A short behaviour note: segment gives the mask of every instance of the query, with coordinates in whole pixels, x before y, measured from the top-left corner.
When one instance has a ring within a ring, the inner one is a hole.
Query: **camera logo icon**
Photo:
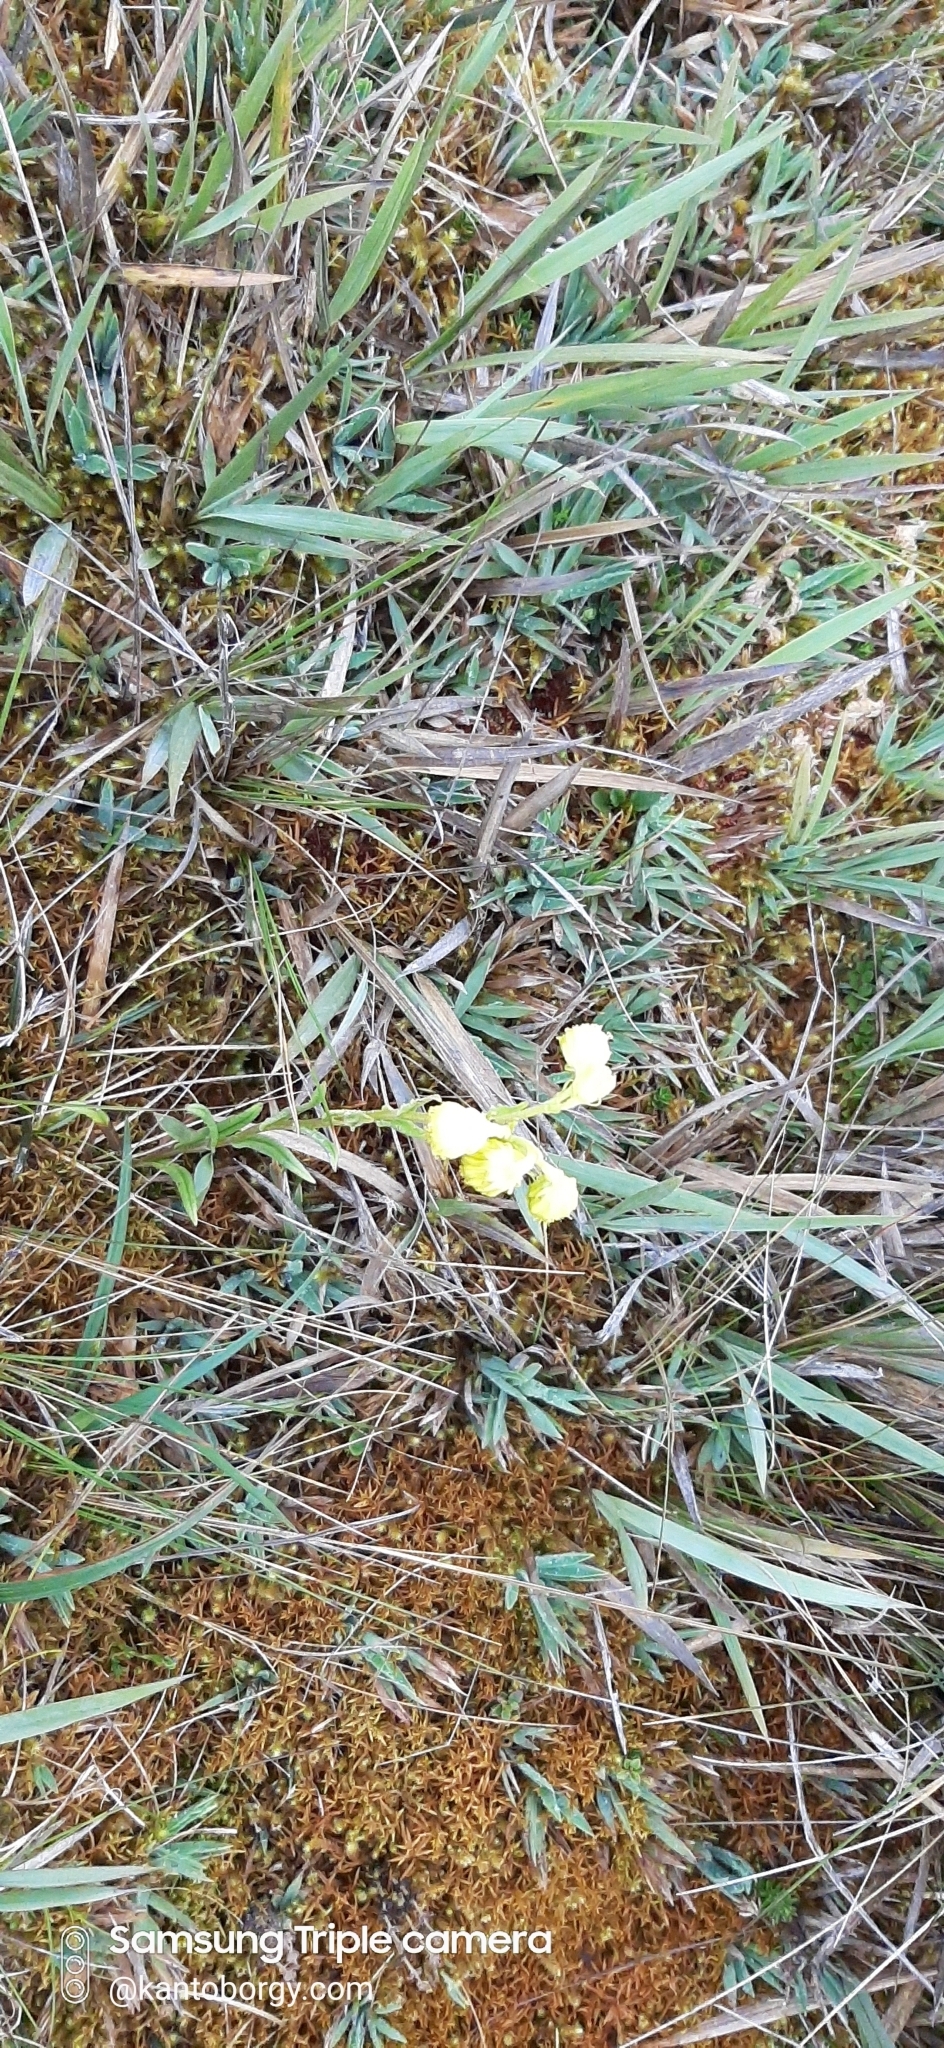
[[[81,2004],[87,1999],[90,1987],[90,1946],[88,1930],[73,1925],[62,1933],[60,1944],[61,1989],[64,1999],[71,2004]]]

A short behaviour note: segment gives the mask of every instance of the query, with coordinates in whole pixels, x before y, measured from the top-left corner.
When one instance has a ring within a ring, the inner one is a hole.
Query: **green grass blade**
[[[296,505],[260,496],[240,504],[226,503],[200,515],[202,524],[215,533],[232,538],[253,538],[261,542],[272,542],[295,551],[329,555],[343,552],[355,557],[365,547],[412,543],[419,552],[436,547],[435,532],[396,521],[337,511],[327,508]]]
[[[0,288],[0,348],[7,363],[13,381],[20,412],[36,464],[41,465],[41,455],[30,406],[20,367],[13,324],[6,296]]]
[[[537,261],[518,277],[514,287],[502,293],[496,301],[498,307],[536,294],[589,262],[596,262],[620,242],[629,239],[659,221],[670,219],[691,201],[707,199],[724,184],[730,173],[768,146],[774,131],[769,128],[759,135],[748,137],[708,163],[701,163],[645,193]]]
[[[233,122],[240,141],[245,143],[253,132],[282,68],[286,54],[292,51],[303,6],[294,8],[283,23],[258,69],[236,101],[233,110]],[[292,71],[307,68],[360,17],[368,0],[342,0],[342,4],[320,21],[313,17],[301,28]],[[204,216],[232,166],[233,146],[229,136],[224,136],[217,144],[198,191],[181,224],[180,235],[187,238]]]
[[[775,665],[787,660],[800,666],[840,646],[886,616],[889,611],[904,607],[917,593],[919,586],[916,581],[898,586],[826,620],[762,657],[757,666],[763,667]]]
[[[50,385],[45,415],[42,444],[42,456],[45,461],[50,436],[66,386],[68,378],[88,331],[109,276],[107,270],[96,281],[65,338]]]
[[[778,1593],[790,1601],[821,1606],[836,1612],[887,1612],[889,1600],[875,1590],[817,1578],[746,1551],[649,1508],[595,1491],[592,1498],[599,1513],[615,1530],[624,1527],[632,1535],[766,1590]],[[783,1552],[783,1531],[770,1530],[771,1548]]]
[[[204,219],[178,238],[178,246],[183,247],[197,243],[246,220],[247,216],[260,207],[283,178],[283,168],[280,164],[270,171],[255,185],[225,205],[219,212]]]
[[[218,1508],[222,1500],[232,1495],[233,1487],[230,1483],[196,1509],[162,1531],[107,1558],[91,1563],[38,1572],[30,1578],[0,1582],[0,1605],[14,1605],[37,1599],[55,1598],[99,1583],[104,1579],[122,1574],[135,1566],[150,1568],[161,1551],[195,1528]]]
[[[39,517],[55,520],[62,511],[61,500],[49,484],[24,460],[12,439],[0,429],[0,494],[16,503],[20,503]]]
[[[803,1414],[830,1422],[846,1433],[855,1435],[875,1451],[887,1453],[904,1463],[939,1477],[944,1477],[944,1455],[841,1396],[824,1390],[812,1381],[795,1374],[782,1365],[774,1363],[771,1368],[772,1383],[776,1391]]]
[[[99,1278],[92,1307],[87,1318],[75,1361],[80,1365],[88,1365],[99,1352],[107,1318],[109,1306],[117,1281],[126,1243],[130,1209],[132,1168],[132,1149],[130,1123],[125,1123],[115,1212],[106,1257],[106,1269]]]
[[[397,229],[405,215],[431,155],[437,138],[435,130],[415,142],[366,232],[329,303],[326,316],[329,327],[335,325],[350,313],[367,291],[386,255]]]
[[[737,314],[725,331],[725,339],[735,343],[754,335],[761,328],[767,326],[791,290],[802,284],[849,239],[848,223],[832,237],[805,252],[769,284]],[[789,319],[792,308],[786,307],[783,314]]]
[[[154,1681],[79,1698],[46,1702],[38,1706],[0,1715],[0,1744],[13,1744],[40,1739],[58,1730],[110,1717],[128,1706],[161,1693],[181,1681],[172,1678]],[[5,1874],[0,1871],[0,1883]]]
[[[811,355],[823,340],[837,306],[848,291],[851,279],[864,246],[865,236],[864,232],[856,241],[828,284],[805,329],[802,331],[780,380],[780,388],[787,391],[794,386]]]
[[[514,240],[465,295],[462,311],[446,326],[438,339],[416,355],[408,366],[414,371],[424,368],[437,354],[449,347],[466,327],[473,325],[490,306],[502,302],[499,296],[508,279],[571,220],[587,199],[600,189],[609,174],[610,166],[604,151],[599,162],[579,174]]]

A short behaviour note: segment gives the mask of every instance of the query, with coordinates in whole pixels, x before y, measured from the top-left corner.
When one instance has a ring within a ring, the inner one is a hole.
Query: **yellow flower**
[[[616,1085],[616,1076],[608,1063],[611,1047],[609,1034],[596,1024],[569,1027],[558,1040],[561,1055],[573,1078],[562,1090],[559,1107],[600,1104]]]
[[[579,1196],[578,1183],[569,1175],[549,1162],[545,1162],[541,1172],[529,1186],[526,1198],[528,1210],[536,1222],[546,1225],[572,1214],[577,1207]]]
[[[501,1132],[479,1110],[456,1102],[448,1101],[434,1105],[426,1114],[426,1138],[432,1152],[440,1160],[454,1160],[478,1151]]]
[[[467,1185],[483,1196],[494,1197],[510,1193],[516,1188],[530,1167],[538,1163],[540,1156],[530,1141],[502,1135],[490,1138],[484,1145],[460,1158],[460,1174]]]

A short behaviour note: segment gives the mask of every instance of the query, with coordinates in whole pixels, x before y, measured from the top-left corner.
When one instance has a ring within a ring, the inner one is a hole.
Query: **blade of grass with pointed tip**
[[[254,130],[282,68],[286,53],[291,53],[296,30],[304,8],[301,4],[294,8],[282,25],[258,68],[237,99],[233,109],[233,123],[239,140],[245,143]],[[368,0],[342,0],[342,4],[320,21],[312,14],[301,30],[292,60],[293,72],[309,68],[328,46],[358,19],[365,10]],[[188,235],[205,214],[233,165],[233,144],[228,136],[223,136],[218,143],[193,201],[181,224],[180,234]]]
[[[328,305],[326,318],[329,326],[334,326],[353,310],[369,287],[390,247],[397,229],[405,215],[431,155],[437,138],[433,130],[417,139],[400,168],[387,194],[365,233]]]
[[[762,657],[757,665],[762,668],[787,661],[799,665],[807,662],[839,646],[894,610],[906,605],[917,593],[920,584],[914,580],[885,591],[874,598],[826,620]]]
[[[295,505],[261,495],[244,503],[216,505],[201,517],[201,523],[218,533],[236,538],[253,537],[261,541],[276,541],[299,552],[330,553],[346,551],[356,554],[365,546],[413,543],[421,554],[442,545],[435,533],[406,523],[320,507]]]
[[[22,456],[12,439],[0,428],[0,494],[24,506],[38,516],[55,521],[61,511],[61,503],[56,493]]]
[[[793,387],[811,355],[824,338],[836,308],[849,289],[851,279],[866,239],[866,232],[862,231],[824,291],[823,295],[797,342],[779,381],[780,388],[786,391]]]
[[[658,222],[671,218],[692,200],[707,199],[723,185],[731,172],[769,145],[773,130],[768,129],[759,135],[745,138],[730,150],[654,187],[532,264],[515,282],[514,288],[502,293],[495,303],[500,306],[534,295],[586,264],[597,261],[619,244]]]
[[[767,473],[771,487],[785,492],[812,490],[820,496],[840,494],[849,483],[870,482],[906,469],[916,469],[940,462],[940,453],[911,450],[799,462],[770,468]]]
[[[112,1556],[94,1563],[41,1571],[29,1578],[0,1582],[0,1605],[17,1605],[31,1600],[53,1598],[87,1588],[107,1578],[120,1575],[138,1564],[149,1570],[161,1550],[195,1528],[232,1495],[234,1488],[230,1482],[197,1509],[168,1528]]]
[[[797,1602],[814,1604],[836,1611],[886,1612],[890,1600],[873,1589],[814,1577],[744,1550],[647,1507],[594,1491],[593,1500],[599,1514],[615,1529],[625,1526],[631,1534],[725,1573]],[[772,1547],[783,1549],[783,1534],[771,1529]]]
[[[827,1391],[776,1363],[771,1366],[772,1383],[779,1394],[803,1414],[830,1422],[840,1429],[857,1437],[871,1448],[940,1478],[944,1478],[944,1455],[838,1394]]]
[[[0,1744],[13,1744],[35,1740],[71,1726],[82,1725],[117,1713],[125,1707],[159,1694],[181,1681],[173,1678],[145,1683],[79,1698],[45,1702],[37,1706],[0,1715]]]
[[[90,326],[96,309],[109,277],[107,270],[96,281],[64,340],[52,379],[46,405],[42,443],[42,454],[45,461],[50,436],[65,389],[68,378]]]
[[[271,193],[279,184],[283,176],[283,167],[279,165],[260,179],[259,183],[229,202],[217,213],[199,222],[186,233],[180,234],[177,239],[178,247],[194,244],[245,220],[256,208],[260,208]]]
[[[6,360],[12,378],[21,416],[29,439],[35,462],[40,465],[41,455],[28,397],[20,368],[13,324],[6,296],[0,288],[0,348]]]
[[[79,1366],[91,1363],[99,1353],[110,1303],[118,1277],[125,1248],[130,1210],[132,1167],[132,1148],[130,1123],[125,1123],[123,1136],[116,1205],[106,1257],[106,1269],[99,1278],[92,1307],[88,1315],[76,1355],[76,1361]]]
[[[353,344],[351,348],[328,350],[319,371],[243,445],[207,488],[200,503],[200,515],[233,498],[252,479],[258,463],[265,458],[266,451],[276,447],[330,382],[344,371],[353,351]]]
[[[330,326],[343,319],[358,304],[379,270],[443,130],[454,109],[468,100],[496,55],[506,35],[515,10],[513,0],[508,1],[459,71],[429,132],[417,139],[365,234],[329,304],[326,317]]]
[[[35,1905],[42,1902],[40,1895],[44,1893],[57,1893],[65,1886],[91,1887],[116,1878],[126,1880],[144,1874],[150,1866],[142,1865],[93,1866],[75,1865],[28,1866],[0,1868],[0,1888],[6,1895],[13,1886],[20,1887]],[[5,1910],[14,1910],[9,1901],[5,1899]]]
[[[413,372],[423,368],[494,304],[508,279],[557,233],[604,183],[611,167],[605,151],[599,161],[589,166],[555,197],[495,260],[484,275],[465,294],[462,310],[443,330],[439,338],[412,358],[409,367]]]
[[[806,251],[738,312],[725,331],[725,339],[735,343],[753,335],[771,320],[789,292],[803,283],[848,240],[849,228],[847,223],[836,235]],[[784,307],[784,316],[789,319],[792,309]]]
[[[843,439],[862,431],[887,415],[907,394],[894,391],[884,398],[861,405],[849,407],[824,420],[820,419],[807,426],[793,423],[785,440],[766,441],[746,455],[738,455],[737,466],[742,469],[757,470],[788,466],[798,455],[808,455],[837,440]]]
[[[729,1624],[722,1605],[718,1600],[709,1598],[709,1606],[714,1620],[721,1633],[725,1650],[740,1685],[746,1702],[762,1737],[768,1741],[769,1734],[760,1698],[743,1646],[737,1633]]]

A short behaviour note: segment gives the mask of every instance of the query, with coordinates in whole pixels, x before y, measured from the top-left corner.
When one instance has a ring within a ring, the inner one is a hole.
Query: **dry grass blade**
[[[168,91],[176,78],[188,47],[203,13],[204,0],[190,0],[142,100],[139,111],[129,124],[127,132],[100,178],[96,210],[96,221],[105,215],[118,197],[143,148],[149,119],[156,112],[163,111]]]

